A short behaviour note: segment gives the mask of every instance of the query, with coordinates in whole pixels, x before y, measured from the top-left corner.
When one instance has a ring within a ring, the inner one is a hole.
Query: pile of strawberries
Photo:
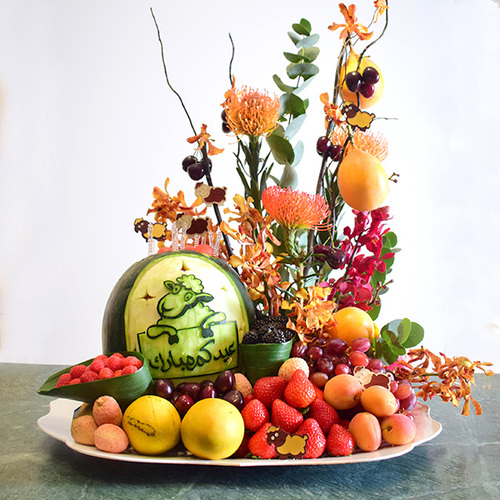
[[[115,353],[109,356],[103,354],[96,356],[88,366],[81,364],[73,366],[70,370],[59,377],[56,387],[75,384],[86,383],[130,374],[134,373],[143,366],[143,362],[135,356],[131,355],[126,357],[120,353]]]
[[[240,447],[234,456],[239,459],[245,457],[250,453],[256,457],[265,459],[280,458],[319,458],[326,452],[332,456],[347,456],[353,453],[355,445],[354,437],[347,429],[349,422],[341,420],[336,410],[324,400],[323,391],[315,386],[308,378],[303,370],[297,369],[289,382],[279,376],[264,377],[256,381],[253,390],[253,397],[249,396],[245,398],[246,404],[241,413],[245,424],[246,434]],[[289,443],[296,442],[292,447],[284,445],[287,438]],[[301,444],[298,436],[307,436]],[[279,427],[281,435],[273,434]]]

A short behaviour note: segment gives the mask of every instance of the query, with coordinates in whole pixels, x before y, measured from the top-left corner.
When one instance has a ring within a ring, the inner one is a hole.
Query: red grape
[[[314,346],[308,349],[308,356],[311,361],[316,361],[323,357],[323,349],[320,347]]]
[[[327,340],[327,345],[326,343],[325,349],[327,353],[332,354],[339,355],[345,352],[348,346],[348,344],[343,340],[339,338],[333,338]]]
[[[323,388],[329,378],[325,373],[321,372],[315,372],[311,374],[309,378],[312,383],[317,387],[319,388]]]
[[[413,389],[410,383],[406,380],[401,380],[403,381],[400,381],[397,388],[393,393],[395,397],[401,400],[408,398],[413,392]]]
[[[349,359],[353,367],[354,366],[361,366],[365,367],[367,366],[369,362],[369,358],[367,356],[364,352],[356,351],[352,351],[349,356]]]
[[[359,351],[364,353],[369,350],[371,346],[371,342],[368,338],[362,337],[360,338],[354,339],[351,343],[351,350],[354,351]]]
[[[334,369],[334,364],[328,359],[323,357],[323,358],[318,359],[316,362],[316,367],[318,371],[324,373],[329,376],[333,375]]]
[[[304,357],[308,349],[306,344],[301,341],[298,341],[293,344],[291,352],[291,357]]]
[[[341,363],[340,363],[335,366],[335,371],[334,369],[335,375],[345,374],[349,374],[351,373],[351,369],[348,365]]]
[[[400,409],[410,411],[415,405],[417,401],[417,397],[413,392],[412,394],[411,394],[407,398],[399,400],[400,405]]]

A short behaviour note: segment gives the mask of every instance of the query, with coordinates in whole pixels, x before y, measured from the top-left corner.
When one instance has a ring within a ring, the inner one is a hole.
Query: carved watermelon
[[[196,377],[196,379],[210,378],[227,368],[238,369],[241,364],[239,343],[254,321],[254,308],[247,291],[232,268],[223,261],[195,251],[179,251],[162,253],[147,257],[131,266],[115,285],[106,307],[103,322],[103,352],[127,351],[138,350],[146,359],[153,378],[186,379]]]

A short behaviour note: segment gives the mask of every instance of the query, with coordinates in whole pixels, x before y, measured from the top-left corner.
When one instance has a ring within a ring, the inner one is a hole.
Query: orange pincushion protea
[[[360,150],[369,153],[374,156],[380,161],[384,161],[388,154],[388,142],[385,136],[380,133],[375,133],[368,131],[363,132],[358,130],[355,133],[353,137],[353,144]],[[347,137],[345,131],[338,126],[330,136],[331,141],[335,144],[343,145]]]
[[[274,219],[283,227],[288,230],[309,229],[318,229],[329,225],[321,222],[330,215],[330,210],[326,201],[321,195],[314,195],[296,190],[286,189],[275,186],[271,186],[264,191],[262,195],[262,202],[264,207],[269,214]]]
[[[264,135],[269,135],[277,127],[280,110],[280,101],[278,97],[271,97],[267,93],[258,91],[245,86],[238,90],[234,86],[225,94],[226,100],[223,104],[226,114],[226,120],[231,130],[238,136],[244,135],[256,137]]]

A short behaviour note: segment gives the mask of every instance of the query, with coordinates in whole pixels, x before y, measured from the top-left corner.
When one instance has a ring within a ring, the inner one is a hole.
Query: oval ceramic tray
[[[243,467],[301,465],[330,465],[356,463],[376,461],[398,457],[409,452],[416,446],[432,439],[438,435],[442,429],[441,424],[431,418],[429,408],[425,405],[419,403],[412,411],[417,427],[417,434],[414,442],[401,446],[385,446],[374,452],[359,452],[347,457],[327,457],[316,459],[288,460],[270,459],[272,460],[240,459],[206,460],[197,458],[185,452],[180,452],[176,455],[148,456],[137,454],[131,450],[120,454],[116,454],[103,452],[94,447],[79,444],[75,442],[70,433],[70,426],[74,411],[82,404],[77,401],[65,399],[58,399],[51,401],[49,413],[38,420],[38,425],[45,433],[54,438],[65,443],[69,448],[85,455],[119,461],[164,464],[195,465],[209,465]]]

